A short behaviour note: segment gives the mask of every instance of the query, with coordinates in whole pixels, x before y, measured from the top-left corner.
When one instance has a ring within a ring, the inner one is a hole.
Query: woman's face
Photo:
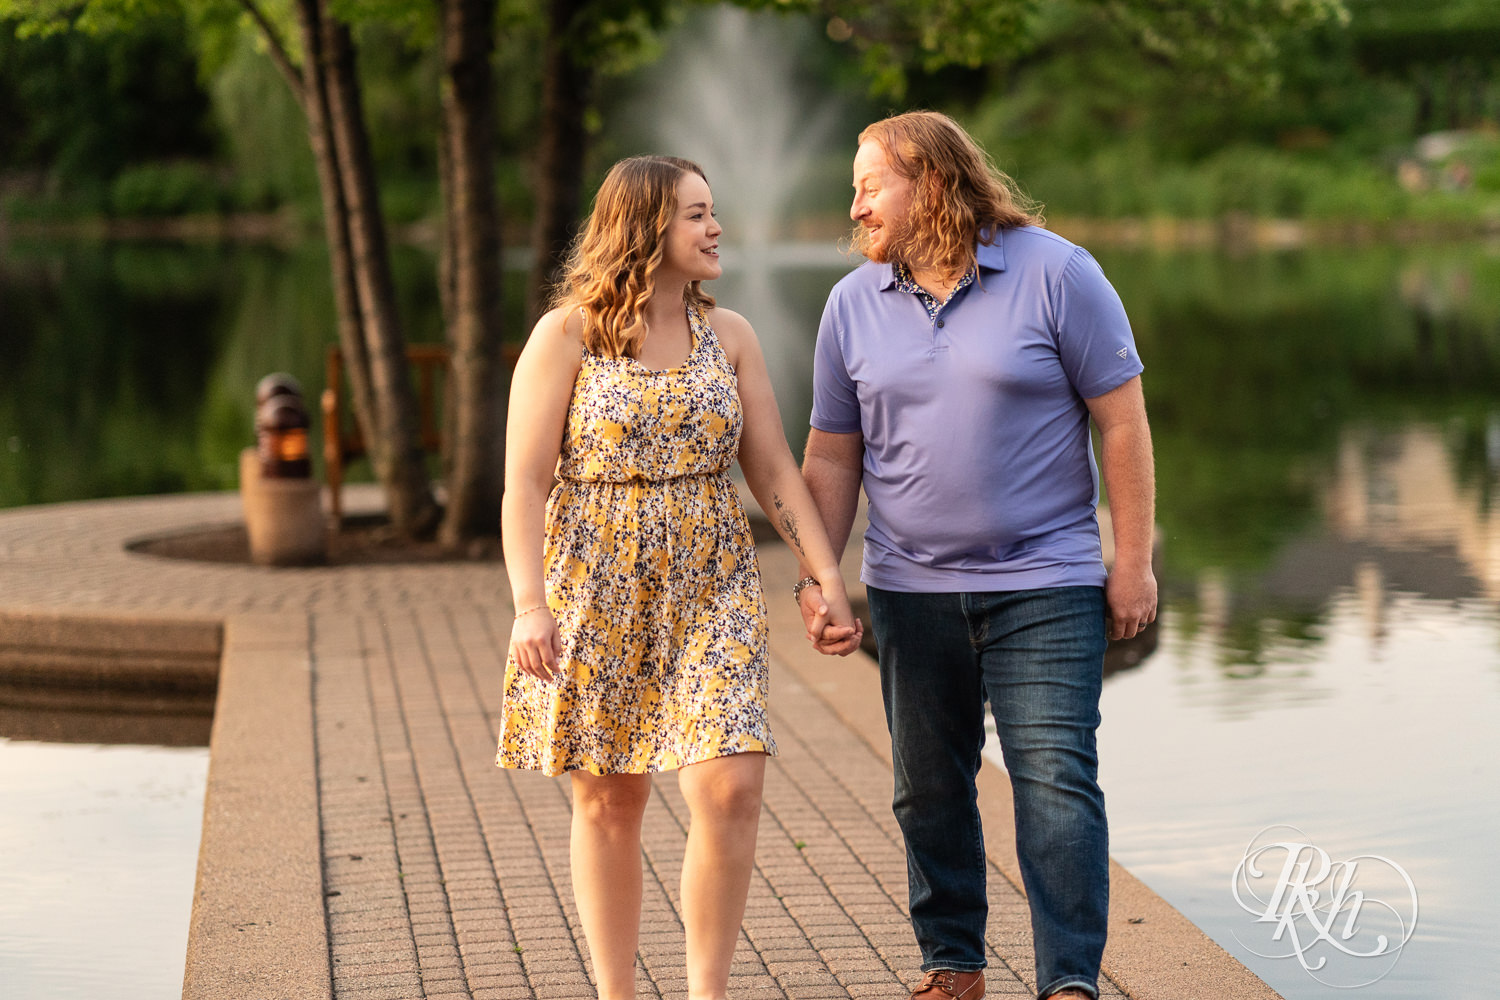
[[[685,171],[677,185],[677,210],[667,231],[661,272],[681,276],[685,282],[711,280],[721,276],[722,270],[718,253],[718,241],[723,229],[714,217],[711,191],[706,181],[695,173]]]

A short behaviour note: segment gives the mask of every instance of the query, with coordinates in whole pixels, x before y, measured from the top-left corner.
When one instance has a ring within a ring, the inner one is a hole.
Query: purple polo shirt
[[[830,433],[864,433],[863,485],[870,507],[861,579],[878,588],[910,592],[999,591],[1104,583],[1097,518],[1098,484],[1085,401],[1116,388],[1143,370],[1121,300],[1088,252],[1041,227],[1003,230],[993,245],[977,247],[978,278],[930,319],[919,297],[897,289],[891,265],[867,262],[841,280],[830,293],[820,325],[815,355],[812,427]]]

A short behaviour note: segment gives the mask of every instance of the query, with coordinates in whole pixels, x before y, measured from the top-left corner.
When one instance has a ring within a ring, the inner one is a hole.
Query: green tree
[[[932,73],[950,66],[977,68],[1022,57],[1040,42],[1056,19],[1069,17],[1076,7],[1094,8],[1115,22],[1139,50],[1185,74],[1205,75],[1235,86],[1275,86],[1276,55],[1283,40],[1313,25],[1345,19],[1343,0],[1175,0],[1169,4],[1150,0],[807,0],[807,7],[828,18],[829,35],[852,45],[859,53],[877,91],[901,97],[914,74]]]
[[[0,136],[0,168],[44,172],[56,184],[104,182],[128,165],[150,160],[205,157],[214,151],[214,137],[207,100],[197,84],[195,65],[180,17],[147,16],[131,35],[102,38],[79,35],[18,39],[18,25],[0,21]]]
[[[137,31],[146,17],[188,15],[201,40],[249,27],[303,111],[319,182],[342,345],[351,376],[354,404],[397,528],[415,534],[431,527],[437,512],[418,446],[415,403],[405,361],[403,329],[392,291],[387,238],[357,62],[354,25],[379,22],[441,52],[441,138],[438,144],[445,224],[440,286],[455,362],[449,507],[443,533],[450,541],[493,528],[498,520],[500,454],[503,429],[498,206],[495,202],[495,0],[0,0],[0,18],[15,18],[22,33],[41,34],[72,29],[94,34]],[[1051,18],[1064,3],[1102,11],[1141,51],[1184,72],[1204,72],[1237,84],[1273,85],[1276,47],[1289,32],[1344,16],[1339,0],[1181,0],[1170,5],[1148,0],[739,0],[742,5],[813,14],[825,20],[830,34],[855,46],[876,92],[899,96],[913,79],[945,69],[1010,63],[1037,47]],[[547,0],[533,8],[546,33],[535,54],[541,99],[533,240],[539,261],[529,288],[534,310],[581,213],[582,175],[594,89],[600,76],[644,57],[655,35],[688,0]]]
[[[351,383],[354,407],[385,493],[393,527],[408,535],[424,534],[436,526],[438,511],[426,474],[419,441],[415,396],[405,358],[405,339],[395,301],[387,236],[357,70],[357,50],[349,17],[402,16],[419,21],[425,9],[415,3],[297,0],[273,4],[245,0],[0,0],[0,16],[18,19],[21,34],[46,34],[70,29],[93,33],[128,32],[144,17],[188,13],[205,33],[243,19],[252,26],[304,113],[318,176],[338,314],[339,337]],[[438,0],[435,12],[444,55],[442,164],[447,217],[445,302],[452,303],[448,323],[454,353],[452,455],[445,537],[452,542],[498,525],[498,442],[503,440],[498,221],[493,190],[493,4],[487,0]]]
[[[495,192],[496,158],[496,115],[493,70],[495,14],[494,0],[439,0],[444,73],[442,87],[442,176],[446,219],[443,268],[447,325],[453,354],[449,497],[442,533],[448,543],[498,531],[503,477],[503,445],[505,421],[504,366],[502,351],[500,214]]]
[[[303,108],[318,172],[339,318],[339,338],[351,384],[355,410],[384,490],[393,527],[402,534],[417,535],[432,530],[438,513],[422,460],[416,402],[405,355],[405,339],[395,301],[388,246],[356,64],[357,53],[352,30],[327,0],[294,0],[293,11],[301,58],[288,46],[283,28],[252,0],[237,0],[263,34],[270,55]]]
[[[1415,129],[1419,134],[1443,128],[1469,128],[1485,121],[1493,122],[1500,111],[1494,88],[1500,57],[1500,6],[1488,0],[1432,0],[1419,4],[1396,0],[1347,0],[1351,14],[1350,31],[1358,57],[1364,69],[1411,83],[1417,94]]]
[[[531,243],[535,256],[527,286],[527,318],[532,322],[543,312],[548,292],[560,275],[565,256],[580,222],[590,131],[599,81],[639,64],[653,52],[652,42],[668,24],[680,5],[666,0],[542,0],[545,25],[540,60],[540,112],[533,161],[534,204]]]

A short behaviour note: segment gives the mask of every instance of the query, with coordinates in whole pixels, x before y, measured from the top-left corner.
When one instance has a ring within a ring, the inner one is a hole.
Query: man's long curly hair
[[[613,357],[636,355],[646,335],[645,310],[655,294],[655,275],[664,258],[665,236],[677,212],[677,186],[686,172],[705,177],[702,168],[689,160],[664,156],[640,156],[622,160],[613,166],[600,187],[586,225],[572,245],[564,274],[554,294],[553,306],[581,310],[584,318],[583,344],[590,353]],[[716,302],[694,281],[684,291],[685,303],[706,312]]]
[[[975,264],[975,247],[981,239],[988,245],[1002,229],[1044,224],[1041,206],[1022,193],[1012,178],[1001,171],[968,133],[948,116],[936,112],[918,111],[897,115],[872,124],[859,135],[860,144],[872,139],[879,144],[893,170],[913,184],[913,200],[907,222],[892,233],[887,256],[917,271],[933,270],[951,277],[961,275]],[[855,225],[850,248],[860,253],[868,248],[868,237],[862,226]]]

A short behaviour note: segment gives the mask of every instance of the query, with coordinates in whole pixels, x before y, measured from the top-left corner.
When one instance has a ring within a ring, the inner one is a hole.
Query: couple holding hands
[[[653,772],[675,769],[692,815],[680,886],[690,1000],[723,1000],[753,865],[766,756],[776,752],[767,717],[767,616],[749,524],[728,470],[737,460],[752,494],[803,566],[793,595],[819,651],[847,655],[863,639],[837,568],[863,488],[869,501],[863,565],[893,751],[894,808],[907,845],[911,919],[924,962],[914,1000],[981,1000],[985,987],[986,863],[975,790],[988,700],[1014,789],[1018,852],[1030,904],[1040,997],[1095,999],[1108,910],[1107,831],[1095,746],[1104,645],[1143,629],[1157,613],[1151,559],[1154,501],[1151,447],[1134,340],[1120,300],[1089,253],[1042,228],[1040,216],[962,128],[940,113],[914,112],[879,121],[862,132],[853,165],[853,248],[867,259],[832,289],[817,335],[810,437],[800,471],[785,440],[763,356],[751,325],[701,288],[721,273],[711,187],[695,163],[665,156],[620,161],[602,184],[551,310],[536,324],[517,365],[510,398],[502,532],[514,607],[497,762],[571,777],[571,877],[600,1000],[633,1000],[642,893],[640,832]],[[1110,497],[1116,558],[1106,574],[1096,513],[1100,472]],[[1097,468],[1090,439],[1091,420],[1101,435]]]

